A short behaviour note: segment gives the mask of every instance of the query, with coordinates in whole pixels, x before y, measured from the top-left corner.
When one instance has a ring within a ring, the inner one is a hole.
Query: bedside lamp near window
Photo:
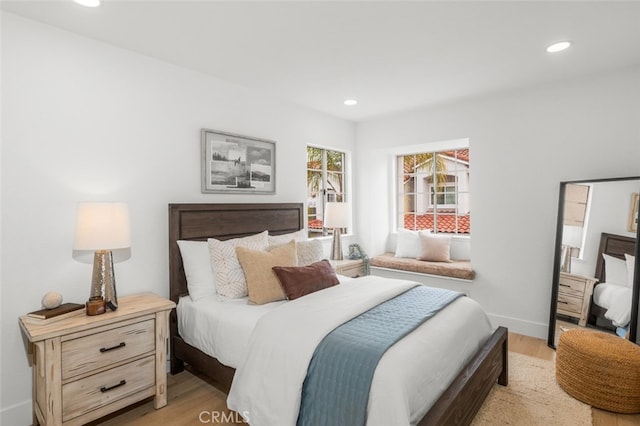
[[[93,269],[90,296],[87,306],[87,315],[95,315],[105,313],[105,307],[115,312],[118,306],[113,263],[112,249],[130,248],[130,232],[128,206],[124,203],[96,202],[98,203],[84,202],[78,205],[74,245],[74,250],[90,250],[94,251]]]
[[[331,260],[343,260],[343,254],[341,244],[341,229],[349,227],[349,206],[347,203],[335,202],[328,202],[325,207],[324,220],[323,224],[325,228],[333,229],[333,240],[331,254]]]

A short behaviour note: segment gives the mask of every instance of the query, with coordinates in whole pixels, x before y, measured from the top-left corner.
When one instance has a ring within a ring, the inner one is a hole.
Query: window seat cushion
[[[385,268],[408,271],[418,273],[429,274],[468,280],[473,280],[475,277],[475,273],[471,268],[471,264],[469,260],[454,260],[451,262],[439,262],[423,261],[411,258],[399,258],[394,256],[394,253],[390,252],[376,256],[371,259],[370,266]]]

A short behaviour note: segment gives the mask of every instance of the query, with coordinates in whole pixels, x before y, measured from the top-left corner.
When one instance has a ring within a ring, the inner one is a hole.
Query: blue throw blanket
[[[427,287],[419,285],[367,311],[336,328],[323,339],[316,349],[307,371],[303,387],[301,404],[297,424],[303,426],[365,425],[370,386],[378,363],[388,348],[463,294],[447,290]]]

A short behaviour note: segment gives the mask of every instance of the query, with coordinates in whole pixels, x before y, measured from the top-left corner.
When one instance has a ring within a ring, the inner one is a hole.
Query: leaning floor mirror
[[[560,186],[549,326],[548,345],[555,348],[561,333],[572,328],[584,327],[600,332],[613,334],[640,344],[638,311],[640,292],[640,264],[639,260],[638,201],[640,190],[640,177],[630,177],[561,182]]]

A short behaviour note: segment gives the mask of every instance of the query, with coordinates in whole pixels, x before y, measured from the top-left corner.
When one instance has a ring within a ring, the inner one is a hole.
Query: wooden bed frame
[[[625,254],[635,255],[636,251],[636,239],[631,237],[606,233],[602,233],[599,246],[594,277],[599,280],[594,287],[601,283],[606,282],[605,262],[602,254],[607,254],[618,259],[625,260]],[[595,325],[598,319],[610,326],[610,328],[615,329],[615,326],[607,319],[603,316],[607,310],[594,303],[592,293],[589,310],[588,320],[588,324]]]
[[[268,230],[271,235],[293,232],[303,228],[304,222],[303,203],[264,204],[169,204],[169,250],[170,272],[170,299],[177,303],[180,297],[188,295],[185,275],[177,240],[204,240],[214,238],[222,240],[245,236]],[[508,382],[508,366],[507,357],[508,347],[507,328],[499,327],[483,346],[461,370],[457,377],[420,422],[419,425],[469,425],[496,381],[505,387]],[[184,342],[179,333],[175,308],[170,315],[170,348],[171,374],[182,372],[185,363],[207,376],[223,392],[228,393],[235,370],[222,364],[217,360]]]

